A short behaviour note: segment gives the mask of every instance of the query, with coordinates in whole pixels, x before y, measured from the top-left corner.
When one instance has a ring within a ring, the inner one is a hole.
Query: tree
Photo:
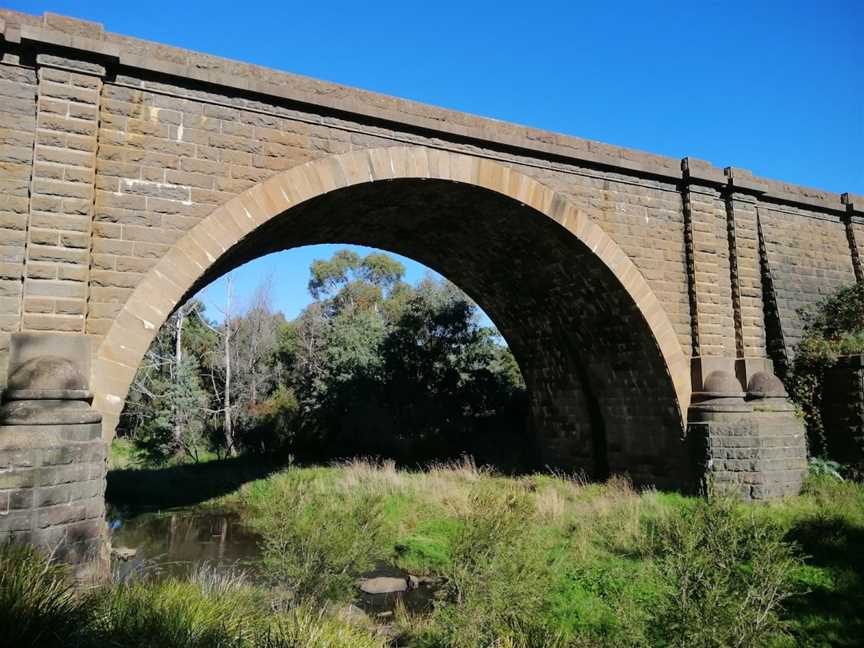
[[[138,447],[149,462],[161,463],[183,455],[194,458],[206,426],[209,397],[202,383],[200,372],[201,359],[213,341],[200,326],[190,325],[190,315],[203,307],[199,301],[193,300],[176,310],[156,336],[134,378],[121,420],[124,433],[136,440]]]
[[[285,379],[296,396],[302,416],[297,424],[308,451],[312,446],[338,448],[346,454],[353,452],[437,456],[456,453],[469,447],[479,426],[500,431],[518,428],[524,417],[524,386],[516,364],[494,329],[478,325],[478,307],[454,285],[428,277],[415,288],[403,283],[404,267],[387,255],[377,252],[362,258],[350,251],[339,251],[330,260],[317,260],[311,266],[310,292],[316,300],[294,321],[286,325],[280,334],[279,353],[286,371]],[[507,422],[499,417],[506,410]]]
[[[243,309],[235,298],[233,277],[228,274],[219,322],[209,321],[200,302],[194,300],[180,309],[155,337],[123,418],[143,445],[172,456],[193,454],[209,435],[213,447],[235,455],[241,451],[270,452],[287,451],[313,456],[367,453],[388,455],[408,461],[453,456],[465,451],[496,461],[502,447],[513,447],[513,438],[525,439],[523,425],[526,410],[524,387],[516,362],[494,328],[479,325],[478,306],[452,284],[428,276],[416,286],[405,284],[403,264],[381,252],[364,256],[342,249],[329,259],[317,260],[310,267],[309,291],[314,301],[290,323],[272,306],[272,281],[264,280]]]

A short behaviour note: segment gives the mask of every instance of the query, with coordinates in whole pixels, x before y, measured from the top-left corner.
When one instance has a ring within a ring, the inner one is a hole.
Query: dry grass
[[[356,492],[357,490],[370,491],[385,496],[397,493],[405,489],[407,485],[404,472],[398,470],[394,461],[390,460],[380,460],[372,458],[356,458],[349,461],[339,462],[334,464],[340,471],[338,486],[343,490]]]

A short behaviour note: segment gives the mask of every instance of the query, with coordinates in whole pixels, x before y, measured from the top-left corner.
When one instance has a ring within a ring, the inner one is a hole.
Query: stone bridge
[[[51,14],[38,17],[2,10],[0,18],[0,370],[5,404],[0,412],[0,537],[66,545],[76,556],[96,548],[103,517],[104,443],[112,437],[133,375],[157,329],[182,301],[233,267],[273,251],[324,242],[368,244],[412,257],[446,275],[475,299],[496,323],[519,362],[530,393],[531,429],[541,463],[596,474],[627,473],[640,483],[690,488],[708,472],[754,499],[796,492],[806,464],[803,433],[773,372],[783,375],[802,328],[797,311],[843,285],[862,280],[858,240],[864,240],[864,197],[809,189],[692,159],[673,159],[450,111],[105,32],[101,25]]]

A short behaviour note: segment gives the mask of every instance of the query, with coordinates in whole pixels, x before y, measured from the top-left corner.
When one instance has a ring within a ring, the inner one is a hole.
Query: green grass
[[[376,499],[381,510],[375,533],[380,543],[369,549],[367,560],[386,560],[416,574],[444,574],[452,586],[465,566],[464,536],[473,528],[486,526],[486,560],[497,580],[482,570],[466,574],[480,583],[473,603],[457,591],[428,619],[409,618],[403,630],[409,646],[455,645],[455,635],[472,636],[467,625],[490,627],[508,642],[549,645],[733,645],[736,634],[742,645],[856,646],[864,634],[864,558],[864,486],[827,477],[811,478],[803,495],[769,504],[719,503],[673,493],[638,492],[620,477],[604,484],[587,484],[561,476],[545,475],[505,478],[465,465],[435,467],[421,472],[398,471],[391,465],[359,461],[339,466],[289,469],[243,487],[220,501],[241,511],[250,524],[265,531],[272,511],[294,496],[291,484],[300,483],[335,502],[363,493]],[[483,523],[482,512],[495,509],[493,502],[476,499],[483,492],[519,499],[519,512],[506,533],[497,525],[508,515],[505,507]],[[496,596],[514,603],[531,619],[503,620],[491,600]],[[538,603],[516,586],[528,582],[544,593]],[[674,597],[686,585],[702,597],[695,602]],[[687,634],[687,626],[700,632],[706,627],[731,627],[728,633]],[[766,615],[757,623],[747,609],[761,606]],[[475,640],[479,644],[497,639],[488,635]],[[756,625],[763,628],[754,636],[747,635]],[[713,537],[721,540],[706,554]],[[332,509],[323,508],[320,514],[332,516]]]
[[[377,500],[381,510],[376,531],[380,543],[369,549],[368,560],[386,560],[417,574],[444,574],[453,582],[465,562],[458,549],[469,529],[486,526],[486,557],[499,573],[509,573],[510,581],[529,582],[539,574],[543,600],[529,605],[514,585],[488,581],[478,572],[480,598],[513,596],[562,645],[665,645],[657,624],[678,627],[684,645],[699,645],[701,635],[689,637],[680,626],[724,623],[743,636],[743,645],[855,645],[864,634],[864,568],[864,487],[826,477],[812,478],[802,496],[768,504],[731,503],[723,510],[706,513],[704,500],[673,493],[637,492],[622,478],[601,485],[546,474],[504,479],[467,465],[441,466],[420,472],[397,471],[393,466],[359,461],[339,466],[289,469],[243,487],[221,502],[238,508],[252,525],[265,530],[272,511],[293,497],[295,482],[335,502],[362,493]],[[443,603],[436,614],[441,626],[412,638],[420,645],[439,645],[429,636],[452,633],[471,634],[458,625],[458,606]],[[742,599],[763,601],[774,620],[757,639],[746,638],[748,618],[746,607],[736,607]],[[483,492],[520,499],[519,514],[508,531],[496,526],[506,516],[506,506],[486,521],[480,513],[494,508],[493,502],[476,498]],[[699,590],[704,599],[676,612],[668,603],[682,583]],[[537,627],[512,631],[523,620],[508,626],[488,617],[485,622],[517,642],[528,636],[537,642]],[[712,576],[701,580],[688,573],[688,564],[669,562],[677,552]],[[713,537],[721,540],[713,549],[718,560],[700,563]],[[768,581],[783,591],[778,600],[766,600],[772,594],[758,587]],[[732,634],[703,638],[706,645],[726,645]],[[495,616],[495,610],[470,609],[476,627],[484,614]],[[725,601],[711,599],[710,589],[724,592]],[[332,509],[321,508],[321,515],[332,516]]]
[[[195,500],[234,509],[261,534],[267,586],[240,583],[226,588],[200,582],[141,583],[103,588],[98,596],[79,597],[62,589],[38,588],[55,594],[33,599],[31,616],[9,602],[32,593],[15,578],[5,578],[6,618],[44,618],[46,626],[61,628],[65,609],[80,605],[105,645],[136,645],[132,635],[149,632],[163,645],[384,646],[392,639],[414,648],[577,648],[583,646],[857,646],[864,635],[864,486],[826,476],[811,477],[802,496],[764,504],[746,504],[719,497],[705,499],[652,491],[637,491],[623,478],[589,484],[561,475],[498,476],[468,463],[434,466],[419,472],[397,470],[392,464],[360,461],[330,466],[292,467],[256,476],[247,463],[238,461],[166,468],[161,471],[125,470],[109,480],[109,494],[116,503],[164,500],[172,488],[195,492]],[[353,598],[353,578],[377,561],[392,563],[414,574],[443,576],[445,585],[431,613],[398,611],[384,639],[372,624],[358,624],[337,614]],[[204,474],[211,486],[193,485]]]
[[[282,610],[272,592],[248,584],[245,578],[236,575],[220,576],[204,569],[187,580],[168,579],[159,581],[137,580],[85,589],[76,589],[63,569],[32,549],[6,545],[0,547],[0,634],[2,645],[20,648],[199,648],[384,648],[386,644],[370,624],[342,617],[334,610],[319,610],[303,604]]]

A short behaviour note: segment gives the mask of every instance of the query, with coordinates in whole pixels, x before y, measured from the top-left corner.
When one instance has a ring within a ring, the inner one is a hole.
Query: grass
[[[802,496],[765,504],[744,504],[724,497],[696,498],[635,488],[620,476],[600,484],[552,473],[505,478],[466,461],[415,471],[397,470],[392,463],[360,460],[329,466],[293,467],[237,480],[239,462],[166,468],[170,488],[189,488],[201,469],[217,487],[200,488],[196,496],[214,495],[207,504],[233,508],[262,535],[262,563],[270,581],[256,584],[239,575],[222,576],[204,569],[185,581],[132,580],[83,593],[70,588],[61,569],[14,548],[0,549],[0,636],[17,638],[15,645],[61,646],[50,637],[67,634],[66,645],[198,647],[203,646],[408,646],[416,648],[576,648],[587,646],[857,646],[864,635],[864,486],[825,475],[810,478]],[[378,561],[394,564],[416,575],[438,575],[444,583],[432,611],[420,613],[399,609],[385,627],[342,613],[353,596],[353,578]],[[134,471],[145,478],[109,480],[109,497],[119,504],[137,488],[160,490],[141,499],[163,498],[158,471]]]
[[[84,590],[74,588],[65,570],[30,548],[6,545],[0,547],[0,631],[4,645],[22,648],[204,648],[385,648],[384,640],[371,625],[341,617],[333,610],[319,610],[302,603],[289,609],[274,609],[272,593],[250,585],[242,576],[217,576],[205,570],[184,581],[173,579],[154,581],[138,579]]]
[[[356,461],[328,467],[291,468],[243,487],[220,501],[241,511],[250,524],[270,536],[277,509],[289,506],[301,485],[332,505],[308,508],[306,524],[341,517],[346,535],[352,534],[350,499],[361,497],[376,502],[375,543],[368,544],[363,562],[388,561],[416,574],[439,574],[449,579],[448,599],[438,605],[431,619],[410,619],[403,628],[406,644],[422,646],[492,645],[496,641],[546,645],[778,645],[858,645],[863,632],[864,487],[828,477],[811,478],[802,496],[773,503],[748,505],[717,497],[706,500],[650,490],[637,492],[626,479],[614,478],[604,484],[591,484],[563,475],[533,475],[508,479],[465,463],[433,466],[425,471],[399,471],[390,463]],[[290,552],[269,556],[298,568]],[[492,634],[472,634],[478,628],[487,628]],[[514,607],[520,614],[508,619]]]

